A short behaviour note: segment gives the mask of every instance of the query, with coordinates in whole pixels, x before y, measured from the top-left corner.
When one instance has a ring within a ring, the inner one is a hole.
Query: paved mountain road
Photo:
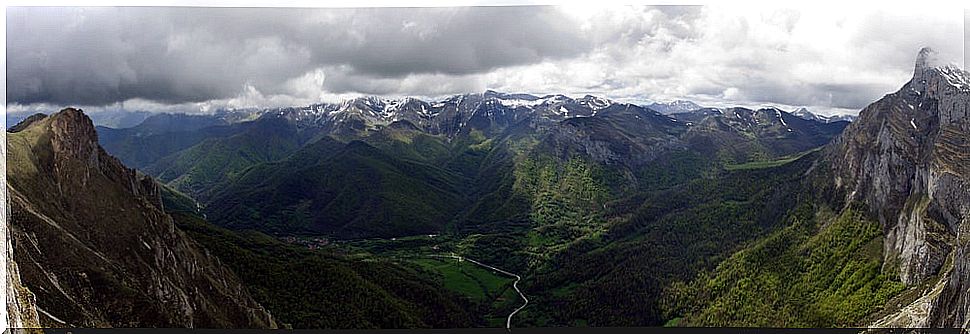
[[[510,330],[512,317],[521,310],[528,305],[529,301],[527,297],[520,290],[517,285],[521,280],[520,276],[516,274],[491,266],[469,258],[455,255],[429,255],[432,257],[441,257],[458,259],[459,261],[466,260],[475,264],[495,271],[515,278],[513,285],[514,290],[517,292],[524,302],[521,306],[517,308],[508,315],[506,328]]]

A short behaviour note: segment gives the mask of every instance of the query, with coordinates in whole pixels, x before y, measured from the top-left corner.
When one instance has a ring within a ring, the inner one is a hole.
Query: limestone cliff
[[[18,299],[26,302],[23,308],[35,310],[41,327],[149,327],[262,328],[277,326],[270,314],[255,302],[233,273],[201,247],[176,228],[170,216],[164,213],[158,187],[152,179],[124,166],[119,160],[109,155],[98,145],[96,132],[90,119],[79,110],[67,109],[48,117],[32,117],[8,132],[8,188],[11,210],[9,226],[13,257],[23,286]]]
[[[920,326],[954,326],[963,327],[967,325],[970,259],[965,256],[968,247],[966,231],[970,217],[970,73],[951,65],[936,65],[934,52],[927,48],[919,52],[912,79],[897,92],[889,94],[862,110],[857,121],[853,123],[826,149],[826,156],[833,168],[836,186],[844,196],[845,203],[858,202],[866,204],[872,215],[881,222],[885,236],[884,250],[886,270],[897,271],[900,279],[908,285],[915,286],[936,278],[942,278],[943,289],[928,289],[936,295],[917,301],[929,309],[924,314],[901,325]]]

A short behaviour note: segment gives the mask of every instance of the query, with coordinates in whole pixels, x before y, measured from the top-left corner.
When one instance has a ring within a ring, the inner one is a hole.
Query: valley
[[[449,332],[701,330],[725,331],[965,332],[970,326],[970,82],[967,4],[910,2],[902,6],[826,6],[813,2],[760,5],[713,2],[707,4],[587,3],[476,0],[471,3],[263,3],[88,5],[13,4],[6,7],[6,91],[1,225],[5,308],[0,309],[0,323],[14,332],[160,331],[331,331]]]
[[[487,326],[506,326],[615,325],[660,325],[667,321],[661,307],[662,287],[687,278],[750,241],[777,229],[791,204],[782,200],[810,192],[797,182],[809,165],[798,158],[818,156],[818,148],[840,132],[846,123],[827,123],[805,120],[775,109],[752,110],[740,108],[667,116],[649,109],[588,96],[580,99],[488,92],[478,95],[462,95],[439,101],[360,99],[341,104],[282,109],[241,124],[207,120],[221,136],[172,134],[181,138],[210,138],[157,160],[164,164],[185,160],[187,175],[169,177],[170,169],[146,167],[174,190],[195,198],[206,220],[235,231],[255,230],[300,247],[362,261],[388,262],[418,271],[465,299]],[[265,138],[292,138],[285,158],[261,158],[249,153],[233,157],[234,152],[280,151],[274,142],[263,146]],[[598,302],[617,303],[616,297],[588,295],[620,291],[642,310],[610,310]],[[613,255],[654,269],[655,277],[624,271],[621,263],[604,259]],[[433,256],[458,256],[522,275],[517,283],[501,272]],[[514,292],[520,286],[530,302],[525,308]],[[596,273],[581,264],[588,261],[603,262]],[[625,313],[577,314],[595,309]],[[104,143],[108,148],[127,144],[110,139]],[[677,262],[656,262],[679,253]],[[156,136],[167,132],[141,129]],[[777,189],[765,185],[791,184]],[[348,122],[363,124],[347,129]],[[622,281],[602,281],[610,276]],[[191,184],[209,184],[201,189]]]
[[[158,291],[226,281],[234,288],[219,290],[244,308],[265,310],[255,315],[229,308],[199,320],[131,315],[143,321],[126,323],[112,317],[87,320],[100,311],[82,314],[37,303],[38,321],[45,324],[235,326],[244,318],[251,327],[312,328],[415,328],[605,326],[862,327],[903,322],[924,326],[960,323],[967,315],[949,307],[965,301],[963,244],[957,231],[966,219],[967,77],[961,69],[924,65],[925,49],[918,58],[912,81],[866,108],[853,123],[791,113],[775,108],[706,108],[684,101],[655,109],[588,95],[581,98],[500,93],[462,94],[435,101],[365,97],[337,103],[252,111],[223,110],[209,115],[154,115],[130,129],[96,127],[76,108],[30,118],[7,131],[12,154],[16,259],[30,292],[71,302],[91,289],[90,277],[128,288],[152,282],[120,279],[115,272],[141,270],[166,279]],[[54,271],[33,260],[48,253],[44,242],[64,243],[96,255],[84,275]],[[168,258],[162,245],[171,245],[220,273],[214,279],[189,266],[168,279],[158,261],[130,261],[118,254],[144,247],[145,259]],[[118,225],[143,220],[152,230],[127,229],[124,246],[114,246],[112,233],[69,223],[96,212],[108,214]],[[75,202],[70,197],[94,198],[84,190],[93,184],[104,188],[95,201]],[[141,298],[197,307],[161,294]],[[59,277],[71,277],[70,293],[60,292]],[[52,201],[38,195],[47,192],[61,194]]]

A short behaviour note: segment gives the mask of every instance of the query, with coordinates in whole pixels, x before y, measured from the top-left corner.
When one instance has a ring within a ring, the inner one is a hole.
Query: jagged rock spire
[[[930,47],[925,47],[920,50],[916,59],[915,69],[914,73],[920,73],[928,67],[932,67],[937,61],[938,53]]]
[[[918,53],[915,64],[913,78],[913,82],[919,84],[925,83],[926,77],[926,71],[936,66],[939,62],[939,57],[936,51],[929,47],[924,47]]]

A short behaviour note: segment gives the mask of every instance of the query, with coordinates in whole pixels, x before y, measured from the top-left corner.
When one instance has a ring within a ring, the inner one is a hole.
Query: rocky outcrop
[[[90,119],[79,110],[67,109],[48,117],[36,119],[8,134],[8,189],[11,207],[10,232],[13,255],[23,286],[19,300],[30,301],[42,327],[140,327],[271,328],[276,326],[270,314],[255,302],[234,274],[206,251],[176,228],[171,217],[164,212],[158,187],[152,179],[124,166],[119,160],[107,154],[97,143],[97,135]]]
[[[3,265],[0,269],[3,273],[0,277],[5,280],[4,290],[5,302],[5,313],[1,312],[5,317],[5,328],[35,328],[40,326],[32,294],[22,285],[18,267],[16,262],[12,261],[13,251],[10,238],[9,229],[6,223],[9,219],[9,208],[7,204],[8,192],[3,188],[0,198],[4,202],[0,208],[0,220],[4,221],[0,229],[0,249]],[[21,122],[20,126],[47,117],[41,114],[39,118],[33,116]],[[6,157],[6,146],[0,146],[0,154]],[[0,165],[6,171],[6,159],[0,161]],[[6,184],[6,174],[2,176],[1,183]],[[15,126],[12,130],[18,129]]]
[[[24,129],[31,124],[37,121],[42,120],[48,116],[41,113],[36,113],[26,118],[20,122],[13,126],[7,131],[12,132],[18,132]]]
[[[933,326],[967,326],[970,258],[965,257],[968,222],[970,218],[970,73],[951,65],[941,66],[935,63],[935,52],[924,48],[918,55],[912,79],[897,92],[887,95],[861,111],[859,119],[828,147],[826,156],[835,171],[835,183],[845,196],[845,202],[863,202],[883,226],[885,237],[884,250],[886,270],[898,270],[899,277],[905,284],[914,285],[942,275],[946,281],[945,286],[932,301],[923,298],[922,302],[930,306],[925,318],[915,322]],[[951,255],[952,270],[944,267]]]
[[[687,128],[658,113],[637,106],[616,104],[600,110],[597,117],[578,117],[565,120],[550,126],[541,144],[539,152],[553,152],[563,160],[575,155],[583,156],[600,163],[615,165],[619,164],[631,167],[638,167],[655,160],[669,151],[678,149],[682,150],[687,145],[681,138]]]

